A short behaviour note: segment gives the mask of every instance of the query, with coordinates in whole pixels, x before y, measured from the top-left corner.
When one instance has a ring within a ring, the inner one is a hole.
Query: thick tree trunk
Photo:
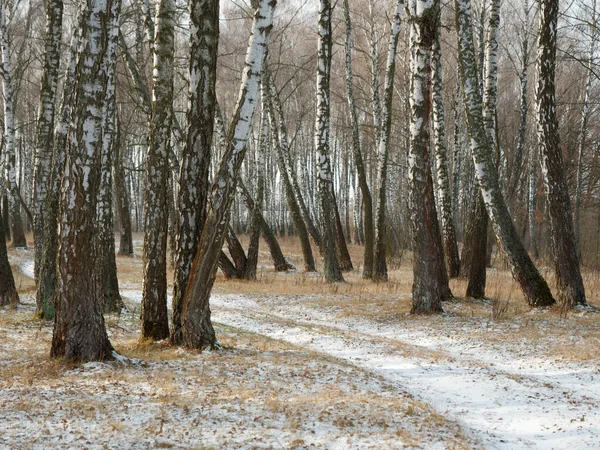
[[[242,278],[231,261],[223,251],[221,251],[219,257],[218,266],[223,273],[226,279],[239,279]]]
[[[255,14],[238,101],[234,113],[222,159],[211,190],[211,199],[206,221],[202,233],[198,249],[191,270],[182,308],[182,342],[186,347],[198,349],[211,348],[217,345],[215,334],[210,318],[209,298],[215,278],[219,257],[228,225],[231,206],[241,165],[244,157],[256,105],[259,98],[259,87],[267,50],[268,35],[272,27],[273,11],[276,4],[274,0],[261,0]]]
[[[113,359],[114,352],[108,338],[95,286],[94,262],[95,256],[93,236],[100,176],[100,159],[102,151],[102,118],[107,74],[102,70],[103,52],[107,42],[107,32],[101,21],[110,14],[109,5],[105,0],[94,0],[81,4],[83,20],[82,42],[79,48],[73,107],[73,120],[70,127],[64,176],[61,189],[60,208],[61,223],[58,253],[58,293],[51,353],[51,357],[77,361]]]
[[[538,40],[538,57],[537,72],[538,84],[536,93],[538,120],[538,136],[542,170],[546,192],[556,279],[559,303],[568,307],[586,303],[585,292],[579,265],[568,188],[564,172],[564,166],[558,130],[558,122],[556,114],[555,89],[556,37],[559,9],[558,0],[540,0],[540,20]]]
[[[43,68],[41,84],[36,135],[33,205],[34,224],[33,229],[35,254],[34,265],[35,279],[39,281],[39,271],[42,264],[45,218],[45,204],[50,184],[50,177],[53,155],[55,104],[56,92],[60,59],[60,51],[62,31],[63,0],[48,0],[46,4],[46,30]]]
[[[399,0],[396,7],[389,38],[384,94],[381,125],[377,143],[379,164],[378,163],[379,185],[377,200],[375,227],[375,251],[373,280],[378,281],[384,281],[388,280],[386,257],[386,219],[387,176],[389,153],[389,143],[392,120],[392,110],[396,53],[401,21],[404,10],[404,0]]]
[[[412,234],[413,260],[413,274],[414,278],[412,292],[413,298],[411,314],[429,314],[443,312],[441,302],[447,299],[449,294],[448,282],[437,218],[433,192],[434,188],[430,170],[429,150],[430,140],[429,132],[431,108],[431,61],[430,54],[434,43],[439,17],[439,1],[429,3],[423,0],[412,0],[409,8],[411,16],[410,40],[411,44],[410,141],[409,156],[409,199]]]
[[[247,265],[247,257],[245,253],[244,249],[236,235],[234,229],[230,224],[225,238],[230,255],[237,272],[242,276],[245,273]]]
[[[190,0],[188,5],[190,13],[190,57],[189,68],[190,80],[187,119],[187,136],[181,159],[181,166],[179,182],[178,205],[179,220],[177,234],[173,297],[173,312],[170,338],[172,343],[181,344],[181,312],[191,268],[196,252],[206,216],[209,183],[208,179],[211,156],[211,147],[215,120],[216,94],[215,90],[217,53],[219,34],[219,0]]]
[[[141,317],[142,336],[147,339],[162,340],[169,336],[167,309],[167,285],[166,262],[168,222],[167,187],[169,174],[168,149],[170,145],[173,90],[173,74],[175,7],[173,0],[162,0],[158,3],[156,15],[156,33],[154,49],[153,94],[152,113],[147,161],[147,182],[145,202],[145,223],[143,293]]]

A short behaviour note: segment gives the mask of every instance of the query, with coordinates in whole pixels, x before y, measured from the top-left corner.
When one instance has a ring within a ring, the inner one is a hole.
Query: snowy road
[[[535,356],[522,355],[516,358],[479,341],[424,328],[408,329],[400,324],[385,324],[349,317],[340,317],[326,308],[317,309],[300,297],[265,296],[251,298],[239,295],[213,294],[211,304],[215,321],[279,339],[343,359],[382,376],[435,408],[441,414],[459,421],[489,448],[514,449],[597,449],[600,444],[600,374],[597,364],[550,362]]]

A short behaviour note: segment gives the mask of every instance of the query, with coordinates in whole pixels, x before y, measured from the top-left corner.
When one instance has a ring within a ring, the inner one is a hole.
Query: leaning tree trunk
[[[267,109],[271,131],[272,142],[276,155],[276,159],[284,189],[285,194],[288,207],[295,229],[300,241],[305,267],[305,271],[310,272],[316,271],[315,263],[310,242],[307,226],[303,219],[301,210],[296,198],[290,174],[292,170],[288,168],[284,154],[285,151],[289,152],[288,147],[284,150],[279,138],[280,134],[279,127],[275,115],[275,109],[273,103],[270,81],[265,80],[262,87],[263,91],[266,95],[263,95],[263,107]]]
[[[423,0],[412,0],[409,7],[411,15],[410,41],[411,55],[410,124],[410,145],[408,154],[410,222],[412,231],[413,263],[413,272],[414,278],[412,292],[413,297],[411,313],[418,314],[429,314],[443,312],[441,302],[449,297],[448,281],[439,231],[434,200],[433,185],[430,169],[429,151],[430,139],[429,133],[431,106],[431,61],[430,54],[434,44],[439,14],[439,1],[429,3]]]
[[[476,176],[489,215],[492,221],[495,233],[509,259],[513,276],[519,284],[530,306],[546,306],[555,303],[547,283],[536,269],[524,248],[512,221],[500,189],[498,174],[494,163],[493,150],[486,132],[482,111],[482,100],[479,88],[472,29],[470,0],[455,0],[456,25],[458,32],[458,46],[459,60],[468,127],[471,140],[472,154]]]
[[[153,92],[152,113],[147,161],[147,181],[145,203],[145,222],[143,292],[141,317],[142,336],[147,339],[162,340],[169,336],[167,309],[167,282],[166,263],[168,220],[167,197],[167,185],[170,172],[168,161],[168,149],[170,145],[173,92],[173,65],[174,49],[175,3],[171,0],[160,0],[156,13],[156,34],[154,48]]]
[[[108,40],[103,65],[107,81],[105,91],[105,97],[103,117],[101,166],[100,186],[98,201],[95,239],[96,251],[96,262],[95,267],[97,295],[105,312],[120,312],[123,304],[119,291],[115,254],[112,169],[114,156],[114,149],[117,144],[116,115],[116,66],[120,10],[121,4],[120,0],[112,0],[110,8],[110,15],[108,19]]]
[[[277,130],[279,135],[279,143],[289,180],[291,183],[295,198],[308,232],[319,249],[320,252],[323,253],[321,236],[310,214],[297,178],[290,152],[286,121],[283,112],[283,108],[272,78],[270,78],[270,97],[272,101],[279,119],[279,122]]]
[[[183,300],[186,290],[191,268],[196,252],[206,216],[209,182],[208,181],[216,103],[216,68],[219,33],[219,0],[189,0],[190,20],[190,54],[189,69],[190,79],[187,118],[187,139],[181,156],[178,201],[179,220],[177,234],[173,297],[173,312],[170,337],[171,343],[181,344],[181,316]]]
[[[343,281],[341,269],[336,247],[336,221],[333,191],[333,176],[329,152],[330,102],[330,77],[332,40],[331,27],[331,17],[332,9],[330,0],[320,0],[318,32],[317,81],[317,97],[315,127],[315,146],[317,154],[317,183],[321,229],[324,264],[324,278],[329,281]]]
[[[261,0],[254,16],[252,34],[250,38],[238,101],[235,110],[220,165],[212,186],[210,205],[198,248],[191,270],[182,308],[182,342],[186,347],[200,349],[216,347],[217,343],[210,317],[209,297],[215,278],[219,257],[229,222],[231,204],[232,204],[241,165],[245,154],[254,113],[260,94],[259,89],[264,63],[266,58],[268,35],[272,26],[273,12],[276,2],[272,0]]]
[[[114,352],[108,338],[95,285],[94,263],[95,255],[93,237],[100,177],[100,159],[102,151],[102,118],[107,74],[102,69],[104,49],[107,43],[107,32],[102,20],[110,14],[108,1],[104,0],[93,0],[81,4],[83,21],[82,40],[78,53],[73,103],[73,119],[70,127],[65,167],[60,196],[60,235],[58,253],[58,293],[51,353],[51,357],[77,361],[113,359]]]
[[[8,27],[9,6],[7,1],[1,1],[0,6],[0,30],[1,70],[4,104],[4,144],[6,152],[6,169],[7,173],[9,209],[12,229],[12,247],[27,247],[24,229],[20,211],[20,197],[19,188],[16,177],[16,163],[15,142],[16,124],[15,111],[16,103],[14,83],[12,79],[14,72],[11,62],[11,42]]]
[[[389,143],[392,120],[392,110],[396,53],[401,21],[404,9],[404,0],[398,0],[391,28],[388,49],[381,126],[377,143],[379,160],[378,170],[379,176],[379,188],[377,202],[375,228],[375,251],[373,280],[378,281],[384,281],[388,280],[386,257],[386,228],[385,224],[387,185],[387,174],[389,154]]]
[[[41,82],[36,137],[33,200],[34,228],[33,226],[35,255],[34,264],[35,280],[39,281],[39,271],[42,264],[45,218],[45,202],[48,195],[53,155],[55,104],[60,58],[60,51],[62,31],[63,0],[48,0],[46,6],[46,29],[43,70]]]
[[[445,119],[442,89],[442,77],[440,31],[437,31],[432,54],[432,114],[434,137],[434,142],[437,170],[438,196],[439,201],[446,263],[449,277],[453,278],[459,276],[460,262],[453,215],[452,200],[448,171],[448,164],[445,127]]]
[[[287,261],[281,250],[280,246],[273,231],[263,216],[261,210],[261,234],[268,247],[274,264],[274,269],[278,272],[283,272],[289,269],[296,269],[293,265]],[[251,211],[254,210],[254,201],[251,197],[248,191],[240,179],[238,179],[237,187],[242,196],[247,209]]]
[[[55,316],[55,304],[57,293],[57,285],[58,228],[60,189],[62,177],[65,167],[66,149],[69,125],[71,121],[71,106],[76,78],[77,60],[77,53],[81,40],[80,32],[83,28],[85,19],[80,11],[70,44],[69,64],[65,72],[65,86],[62,97],[59,123],[54,134],[53,151],[53,157],[48,190],[44,206],[45,214],[41,262],[38,274],[38,286],[36,297],[37,316],[43,319],[52,320]]]
[[[352,46],[351,39],[352,27],[348,0],[344,0],[344,11],[346,27],[345,54],[346,82],[346,94],[348,103],[352,133],[352,150],[357,173],[359,189],[362,197],[363,213],[364,253],[363,278],[368,279],[372,278],[373,274],[374,256],[374,234],[373,213],[372,196],[368,185],[366,172],[362,156],[360,140],[358,119],[354,95],[353,84],[352,59],[351,58]],[[356,220],[354,224],[359,224]]]
[[[585,292],[581,275],[573,226],[573,221],[567,184],[564,172],[564,165],[559,136],[555,97],[556,38],[559,9],[558,0],[540,0],[540,20],[538,40],[537,89],[536,95],[537,105],[539,149],[546,193],[557,288],[559,302],[568,307],[586,303]]]

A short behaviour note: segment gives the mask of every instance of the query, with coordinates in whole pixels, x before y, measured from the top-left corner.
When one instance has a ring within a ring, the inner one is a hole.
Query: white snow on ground
[[[22,264],[21,263],[20,269],[22,273],[28,277],[33,279],[35,277],[34,272],[34,262],[32,261],[27,261]]]
[[[437,409],[441,414],[458,420],[475,433],[489,448],[516,449],[598,449],[600,441],[600,373],[597,360],[588,364],[549,361],[524,352],[519,356],[488,346],[485,341],[463,338],[458,330],[449,327],[449,333],[427,328],[404,327],[400,324],[379,323],[362,318],[340,317],[325,308],[316,309],[300,297],[285,297],[269,296],[250,298],[239,295],[215,295],[211,299],[214,320],[299,345],[340,358],[381,375]],[[531,348],[529,343],[522,348]]]

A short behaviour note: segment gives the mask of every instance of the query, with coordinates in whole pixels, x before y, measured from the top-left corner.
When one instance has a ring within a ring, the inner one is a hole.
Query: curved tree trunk
[[[179,221],[177,230],[176,253],[173,294],[173,312],[170,339],[172,343],[181,344],[181,314],[183,301],[191,269],[206,216],[209,182],[208,182],[216,104],[216,68],[219,33],[219,0],[189,0],[190,20],[190,60],[189,65],[190,81],[187,118],[187,137],[181,159],[181,168],[179,181],[178,206]]]
[[[493,150],[488,137],[483,119],[481,94],[479,88],[472,29],[470,0],[455,0],[456,21],[459,45],[459,59],[468,127],[471,139],[472,153],[477,180],[482,193],[485,205],[492,222],[497,237],[508,256],[513,276],[520,286],[528,303],[532,306],[545,306],[553,304],[554,300],[546,282],[536,269],[524,248],[520,240],[505,203],[500,188],[497,171],[494,163]]]
[[[316,271],[314,258],[311,246],[307,227],[303,219],[302,214],[295,195],[293,185],[290,176],[290,171],[287,167],[283,149],[279,139],[280,133],[274,110],[272,95],[270,87],[270,82],[265,81],[266,85],[262,88],[266,94],[263,98],[263,107],[267,108],[271,130],[272,141],[276,154],[276,159],[280,173],[290,214],[300,241],[305,265],[305,271],[312,272]]]
[[[267,244],[273,261],[275,270],[279,272],[287,271],[289,269],[295,269],[295,267],[287,261],[281,250],[280,246],[273,231],[264,218],[261,211],[261,233],[263,238]],[[247,209],[250,210],[254,210],[254,202],[242,181],[238,179],[237,187],[241,194]]]
[[[214,178],[209,209],[197,252],[191,269],[182,309],[182,342],[186,347],[198,349],[211,348],[217,345],[215,333],[210,318],[209,298],[215,278],[218,263],[229,220],[231,206],[241,165],[244,157],[256,105],[259,98],[259,87],[267,50],[268,35],[271,30],[275,0],[261,0],[255,14],[238,101],[235,110],[218,172]]]
[[[173,74],[175,5],[172,0],[162,0],[158,3],[156,15],[156,31],[154,60],[152,113],[147,161],[147,183],[145,201],[145,222],[143,292],[141,318],[142,337],[147,339],[162,340],[169,336],[167,309],[167,285],[166,262],[168,222],[167,195],[167,186],[170,173],[168,161],[168,149],[170,145],[173,90]]]
[[[559,302],[568,307],[586,303],[585,292],[580,270],[567,185],[564,172],[564,166],[558,130],[558,122],[556,114],[555,89],[556,36],[559,7],[557,0],[540,0],[540,19],[538,41],[538,50],[539,56],[537,68],[538,85],[536,94],[538,119],[538,136],[542,170],[546,192],[557,288]]]

